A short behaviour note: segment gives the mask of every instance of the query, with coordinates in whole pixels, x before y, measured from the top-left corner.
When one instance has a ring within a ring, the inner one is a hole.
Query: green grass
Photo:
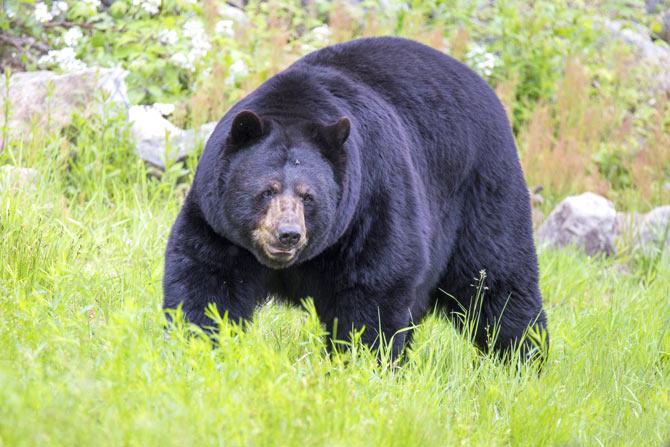
[[[125,130],[116,125],[82,125],[75,135],[38,137],[24,145],[13,141],[0,156],[0,164],[10,162],[38,168],[42,180],[33,192],[0,192],[0,446],[43,445],[379,445],[662,445],[670,440],[670,260],[667,256],[653,266],[655,274],[622,272],[613,260],[593,260],[570,250],[541,252],[542,285],[552,337],[550,359],[541,375],[531,368],[516,368],[482,356],[446,320],[434,315],[420,323],[408,361],[397,369],[377,364],[376,357],[357,345],[351,352],[330,358],[326,353],[322,329],[313,312],[271,304],[263,307],[247,330],[224,326],[218,350],[183,325],[165,334],[161,308],[161,282],[164,245],[184,191],[174,187],[179,176],[190,180],[194,159],[185,172],[174,166],[159,180],[148,178],[146,169],[132,154]]]

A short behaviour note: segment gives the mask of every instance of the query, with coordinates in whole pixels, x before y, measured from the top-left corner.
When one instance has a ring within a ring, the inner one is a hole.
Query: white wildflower
[[[242,79],[248,75],[249,71],[247,65],[241,59],[237,59],[229,68],[228,76],[224,82],[228,85],[234,85],[238,81]]]
[[[65,1],[60,1],[60,0],[52,3],[51,13],[53,16],[57,16],[65,13],[68,11],[69,7],[68,3]]]
[[[170,60],[173,64],[181,68],[185,69],[189,71],[194,71],[195,67],[188,56],[183,53],[176,53],[171,56]]]
[[[153,1],[149,1],[145,2],[144,7],[145,11],[147,11],[150,15],[154,15],[158,13],[160,9],[161,5],[161,0],[151,0]]]
[[[470,49],[465,56],[466,60],[470,66],[472,68],[481,75],[486,77],[491,76],[495,67],[497,66],[497,59],[495,55],[486,51],[486,49],[479,45],[475,44]]]
[[[328,26],[324,24],[315,28],[311,32],[312,37],[317,43],[327,44],[332,34],[332,32]]]
[[[236,60],[229,68],[229,72],[232,74],[237,78],[247,76],[249,73],[247,65],[241,60]]]
[[[93,7],[95,10],[99,9],[101,5],[101,1],[99,0],[82,0],[83,3]]]
[[[175,106],[174,104],[164,103],[154,103],[152,107],[157,111],[163,116],[167,116],[171,115],[174,111],[175,110]]]
[[[196,19],[190,19],[184,23],[183,30],[184,28],[184,35],[190,38],[197,37],[204,32],[204,26],[202,22]]]
[[[66,31],[63,35],[63,40],[66,46],[71,47],[76,46],[83,36],[82,30],[78,27],[72,27]]]
[[[159,42],[164,45],[171,46],[176,44],[178,40],[178,35],[176,31],[172,30],[168,30],[164,29],[159,32],[158,37]]]
[[[41,23],[49,22],[53,19],[53,15],[50,13],[46,4],[42,2],[38,2],[35,6],[34,14],[35,20]]]
[[[175,53],[171,58],[172,63],[181,68],[194,72],[196,64],[207,54],[211,46],[203,25],[199,20],[193,19],[185,22],[183,29],[183,37],[188,40],[191,49],[186,53]]]
[[[158,13],[160,9],[161,5],[161,0],[132,0],[132,5],[136,7],[138,6],[150,15],[154,15]]]
[[[300,49],[303,54],[311,52],[317,49],[328,45],[330,39],[332,35],[332,30],[325,24],[314,28],[307,33],[304,41],[300,43]]]
[[[234,22],[229,19],[224,19],[219,21],[215,25],[214,31],[218,35],[224,35],[228,37],[234,37]]]
[[[209,40],[207,36],[202,22],[198,20],[193,19],[187,21],[184,25],[183,35],[189,40],[191,45],[191,50],[188,56],[192,63],[196,62],[200,59],[205,56],[211,47]]]
[[[237,7],[224,3],[218,7],[218,12],[221,17],[230,19],[237,23],[245,24],[249,21],[245,14],[243,10]]]
[[[382,10],[387,17],[397,17],[401,12],[410,10],[410,6],[406,2],[402,1],[394,0],[380,0],[381,12]]]
[[[74,71],[86,68],[85,63],[77,58],[74,49],[70,47],[66,47],[59,50],[51,50],[45,55],[38,60],[38,64],[42,66],[57,66],[66,72]]]

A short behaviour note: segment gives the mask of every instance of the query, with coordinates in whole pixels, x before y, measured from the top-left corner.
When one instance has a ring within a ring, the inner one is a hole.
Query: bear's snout
[[[277,233],[277,238],[282,246],[286,248],[293,248],[298,245],[302,237],[302,230],[300,226],[296,224],[292,223],[283,223],[278,226]]]
[[[254,232],[254,240],[264,256],[274,267],[280,267],[287,266],[295,260],[298,254],[307,243],[306,230],[303,205],[299,198],[283,195],[272,199],[263,218]]]

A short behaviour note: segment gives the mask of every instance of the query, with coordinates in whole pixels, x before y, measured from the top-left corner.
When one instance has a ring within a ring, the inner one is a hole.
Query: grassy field
[[[543,251],[540,255],[542,283],[552,337],[551,356],[543,372],[501,364],[477,353],[468,341],[440,316],[431,316],[419,326],[407,363],[397,367],[377,363],[374,356],[358,345],[350,353],[330,358],[325,352],[323,331],[313,312],[268,304],[245,332],[225,325],[218,350],[184,326],[165,333],[160,305],[163,252],[169,228],[179,208],[184,186],[178,180],[189,182],[195,160],[189,160],[186,169],[174,165],[159,179],[148,176],[146,168],[135,158],[124,127],[113,122],[98,127],[82,125],[76,135],[36,137],[25,144],[14,142],[1,154],[2,162],[37,167],[41,177],[34,190],[4,190],[0,195],[0,445],[345,445],[662,445],[670,440],[670,258],[621,268],[621,259],[593,260],[572,251]]]

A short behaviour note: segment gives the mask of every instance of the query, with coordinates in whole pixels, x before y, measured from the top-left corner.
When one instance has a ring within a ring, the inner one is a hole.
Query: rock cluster
[[[9,77],[9,86],[4,78],[0,79],[0,125],[6,125],[13,137],[23,137],[34,128],[49,130],[59,129],[69,124],[73,113],[78,112],[86,116],[95,113],[99,113],[102,107],[114,107],[127,108],[129,104],[125,79],[127,72],[119,68],[89,68],[61,75],[48,71],[18,72]],[[4,135],[0,134],[0,147],[4,146]]]
[[[670,246],[670,206],[661,206],[645,214],[629,213],[617,213],[611,201],[590,191],[580,195],[567,197],[553,210],[538,229],[536,235],[539,246],[563,247],[569,245],[577,246],[590,256],[602,254],[611,255],[616,252],[616,240],[621,240],[633,248],[646,250],[664,243]]]
[[[135,141],[137,151],[139,156],[148,163],[161,168],[165,168],[166,162],[179,160],[185,158],[195,147],[206,142],[216,126],[216,122],[208,123],[196,129],[183,130],[174,125],[162,116],[158,109],[147,106],[132,106],[129,110],[129,117],[132,135]]]
[[[177,127],[162,116],[158,108],[149,106],[130,106],[125,81],[127,72],[118,68],[89,68],[65,74],[57,74],[49,71],[21,72],[11,75],[8,87],[4,79],[0,81],[0,127],[8,129],[10,137],[23,138],[35,129],[46,130],[58,130],[68,125],[74,112],[87,117],[104,109],[127,112],[138,155],[144,160],[163,169],[168,161],[181,160],[207,139],[217,123],[208,123],[196,129],[183,130]],[[4,147],[4,134],[0,131],[0,147]]]

